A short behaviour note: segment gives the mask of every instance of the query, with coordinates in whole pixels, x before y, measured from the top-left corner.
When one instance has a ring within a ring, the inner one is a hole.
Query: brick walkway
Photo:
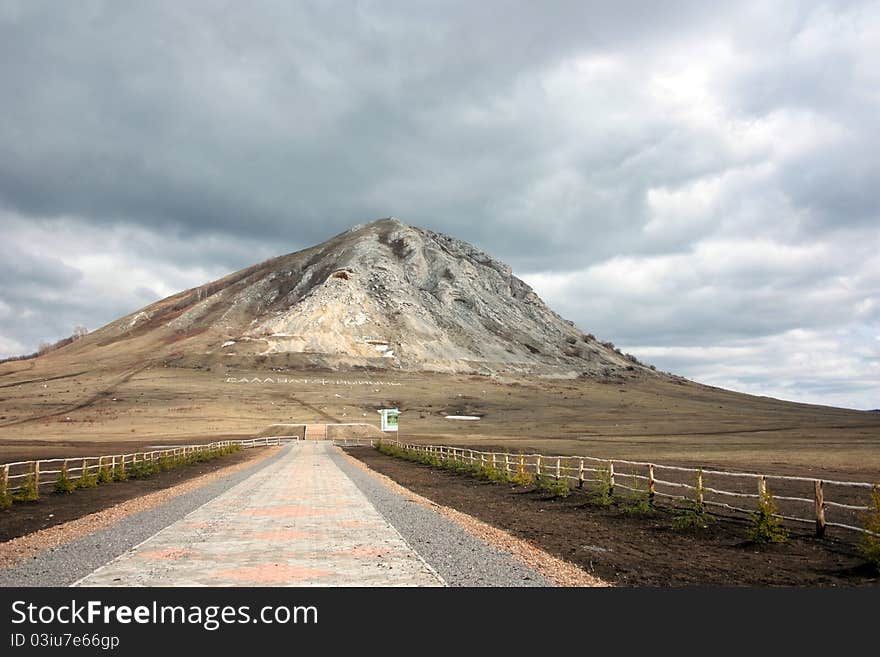
[[[443,586],[441,578],[418,556],[328,456],[335,447],[325,442],[296,442],[283,457],[78,582],[78,586]]]

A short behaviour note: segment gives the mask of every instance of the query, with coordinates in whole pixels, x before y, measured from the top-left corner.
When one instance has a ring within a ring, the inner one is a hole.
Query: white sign
[[[398,432],[398,419],[400,412],[397,408],[392,409],[382,409],[378,411],[380,413],[381,421],[381,431],[386,432]]]

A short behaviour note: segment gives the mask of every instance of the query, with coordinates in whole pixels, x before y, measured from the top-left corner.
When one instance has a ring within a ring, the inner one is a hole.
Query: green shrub
[[[20,487],[13,497],[13,501],[34,501],[38,499],[38,491],[35,479],[33,473],[28,473]]]
[[[155,473],[157,466],[148,461],[142,460],[130,464],[127,468],[128,477],[132,479],[143,479],[148,477]]]
[[[788,539],[788,534],[781,521],[776,515],[778,511],[771,492],[765,486],[759,498],[757,511],[752,516],[752,525],[747,536],[754,542],[759,544],[770,543],[784,543]]]
[[[80,475],[75,482],[76,488],[90,488],[98,486],[98,478],[97,474],[90,473],[84,464]]]
[[[549,494],[554,497],[566,497],[570,494],[571,490],[566,480],[561,479],[557,481],[554,476],[544,475],[539,475],[535,480],[535,484],[538,490]]]
[[[497,483],[505,482],[507,478],[504,471],[491,464],[491,462],[487,462],[478,464],[478,471],[477,476],[482,479]]]
[[[13,502],[13,497],[9,492],[7,483],[3,480],[0,480],[0,509],[6,509],[10,508]]]
[[[510,474],[503,468],[499,468],[490,466],[486,472],[486,476],[491,482],[505,484],[510,483]]]
[[[698,470],[698,472],[694,479],[694,498],[686,501],[683,507],[676,509],[673,521],[673,527],[677,529],[700,528],[704,529],[714,522],[714,518],[707,512],[705,504],[700,501],[703,497],[703,485],[702,470]]]
[[[714,522],[714,518],[706,511],[705,506],[700,504],[696,501],[688,500],[683,507],[675,510],[673,521],[673,528],[682,530],[692,528],[698,528],[705,529]]]
[[[864,520],[864,527],[867,532],[861,539],[859,547],[862,555],[865,560],[876,568],[880,570],[880,485],[876,485],[872,490],[871,495],[871,502],[869,510],[865,513]]]
[[[613,502],[613,496],[611,472],[609,468],[599,468],[596,473],[598,481],[591,497],[593,502],[601,506],[610,506]]]
[[[57,493],[62,494],[70,494],[77,488],[76,483],[70,479],[67,466],[63,465],[53,490]]]
[[[485,480],[491,480],[491,474],[494,469],[490,463],[485,463],[481,461],[477,461],[474,470],[474,477]]]
[[[649,495],[646,491],[639,490],[630,494],[626,499],[623,509],[625,513],[636,515],[649,515],[654,514],[655,510],[651,502]]]
[[[114,480],[113,474],[110,466],[105,465],[100,467],[97,476],[97,480],[99,484],[105,484],[112,483]]]
[[[638,515],[649,515],[654,513],[653,505],[647,481],[633,478],[634,483],[632,491],[628,491],[623,508],[624,513]]]
[[[520,461],[517,464],[517,468],[515,473],[509,477],[509,482],[517,486],[526,487],[534,484],[535,478],[533,474],[527,470],[524,462],[521,457]]]
[[[112,476],[114,481],[124,481],[128,480],[128,473],[124,465],[121,464],[116,466],[112,469]]]

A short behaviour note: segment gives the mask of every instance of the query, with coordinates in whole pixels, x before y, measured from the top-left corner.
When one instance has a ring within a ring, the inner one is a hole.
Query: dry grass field
[[[636,376],[611,381],[534,379],[508,380],[472,375],[402,373],[387,370],[335,372],[268,361],[255,368],[209,361],[195,364],[184,358],[143,366],[126,351],[125,358],[90,361],[73,347],[40,358],[0,365],[0,462],[27,456],[48,457],[98,451],[101,443],[140,446],[256,435],[272,423],[353,422],[378,423],[377,408],[395,406],[402,410],[400,438],[407,440],[553,454],[575,454],[691,465],[707,465],[775,473],[880,480],[880,414],[798,404],[739,394],[671,378]],[[478,415],[483,419],[469,422],[444,419],[446,415]]]

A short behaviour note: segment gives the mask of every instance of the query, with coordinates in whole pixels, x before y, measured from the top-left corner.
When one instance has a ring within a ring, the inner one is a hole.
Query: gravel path
[[[59,547],[48,549],[25,561],[7,568],[0,569],[0,586],[68,586],[211,500],[245,479],[282,458],[289,448],[285,448],[276,455],[263,460],[256,464],[215,480],[190,492],[177,496],[158,506],[126,517],[112,525],[84,537],[75,539]]]
[[[390,524],[394,526],[412,548],[441,575],[449,586],[494,586],[503,587],[554,586],[552,582],[526,566],[509,554],[497,550],[471,534],[457,523],[426,507],[406,499],[354,464],[340,451],[330,456],[338,466],[354,483]]]

